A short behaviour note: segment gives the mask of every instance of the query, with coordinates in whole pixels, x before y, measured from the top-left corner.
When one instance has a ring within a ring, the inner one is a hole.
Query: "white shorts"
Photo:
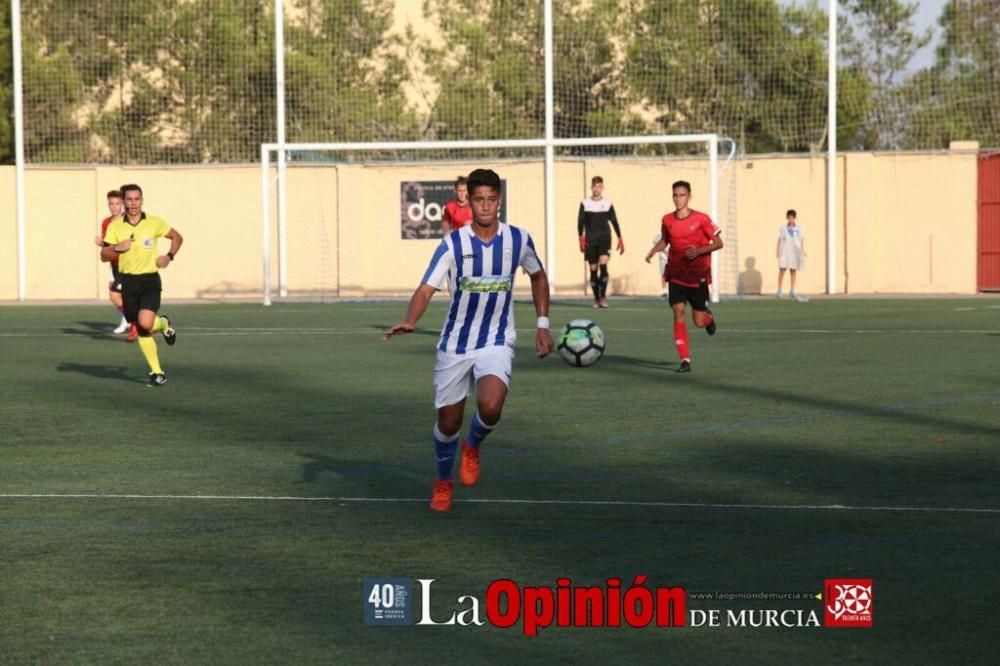
[[[493,346],[465,354],[459,355],[447,352],[438,351],[433,379],[435,391],[435,407],[439,408],[458,403],[475,392],[475,384],[481,378],[488,375],[495,375],[509,388],[511,381],[512,362],[514,357],[514,348],[506,346]]]

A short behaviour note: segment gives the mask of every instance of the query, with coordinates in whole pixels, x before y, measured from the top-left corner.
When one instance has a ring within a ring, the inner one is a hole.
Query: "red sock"
[[[706,311],[704,317],[703,321],[705,328],[711,325],[713,321],[713,316],[710,311]]]
[[[688,336],[685,322],[674,322],[674,334],[675,342],[679,356],[681,360],[690,360],[688,344]]]

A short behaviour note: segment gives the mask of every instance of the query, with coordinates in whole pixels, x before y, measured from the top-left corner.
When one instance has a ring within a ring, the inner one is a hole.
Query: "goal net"
[[[541,137],[544,81],[544,2],[443,0],[193,0],[157,2],[72,2],[64,0],[21,0],[25,157],[28,164],[74,163],[129,164],[242,163],[256,159],[257,145],[277,137],[275,44],[285,44],[287,142]],[[654,2],[551,0],[555,137],[712,133],[735,137],[746,154],[821,152],[828,129],[827,14],[832,3],[785,0]],[[1000,42],[1000,11],[996,0],[953,0],[935,3],[839,2],[838,111],[840,150],[938,150],[955,140],[977,140],[984,148],[1000,146],[1000,70],[996,45]],[[0,57],[0,99],[11,112],[10,63]],[[10,161],[13,144],[9,125],[0,119],[0,160]],[[6,2],[0,4],[0,32],[9,41],[11,16]],[[276,10],[285,18],[276,31]]]
[[[286,300],[318,301],[407,297],[419,282],[441,237],[444,205],[454,197],[454,180],[476,168],[492,168],[500,175],[504,186],[501,220],[528,230],[544,262],[555,297],[582,297],[589,291],[589,274],[578,244],[577,221],[581,201],[590,195],[593,176],[604,178],[604,196],[614,204],[626,250],[620,257],[613,249],[608,294],[641,297],[661,294],[659,264],[642,260],[654,241],[663,215],[672,211],[671,184],[680,179],[692,184],[692,207],[710,215],[723,232],[727,248],[713,255],[713,297],[737,291],[737,224],[730,211],[735,211],[734,173],[730,143],[708,135],[613,137],[591,139],[370,143],[265,144],[261,146],[262,262],[263,304]],[[519,280],[515,289],[527,297],[529,281]],[[546,161],[546,143],[552,145],[551,169]]]

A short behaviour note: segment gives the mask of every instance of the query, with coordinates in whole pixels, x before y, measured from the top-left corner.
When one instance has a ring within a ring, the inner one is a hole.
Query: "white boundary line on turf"
[[[1000,305],[986,305],[988,306],[965,307],[957,307],[952,310],[959,312],[974,311],[981,310],[985,310],[1000,309]]]
[[[746,334],[780,334],[849,335],[979,335],[1000,333],[999,329],[802,329],[786,328],[788,329],[719,329],[725,333]],[[380,330],[375,328],[354,329],[334,328],[230,328],[188,327],[178,330],[187,335],[198,337],[227,336],[271,336],[284,334],[301,335],[369,335],[374,338],[382,334]],[[0,338],[59,337],[70,335],[103,335],[114,337],[109,330],[55,332],[48,328],[36,328],[21,332],[0,332]],[[667,328],[606,328],[604,332],[663,333]],[[518,328],[518,332],[530,332],[535,329]],[[435,332],[431,329],[425,330],[429,332]]]
[[[455,502],[474,504],[509,504],[563,506],[596,506],[619,507],[719,509],[772,510],[863,511],[890,512],[1000,514],[1000,509],[988,508],[885,506],[855,506],[835,504],[823,505],[755,504],[597,500],[543,500],[521,499],[459,499]],[[181,495],[160,494],[144,495],[135,494],[47,493],[2,493],[0,499],[110,499],[165,500],[240,501],[374,503],[402,503],[427,502],[426,498],[325,497],[269,496]]]

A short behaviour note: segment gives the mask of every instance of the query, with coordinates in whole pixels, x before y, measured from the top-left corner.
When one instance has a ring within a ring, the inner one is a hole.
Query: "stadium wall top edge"
[[[236,169],[260,166],[260,161],[242,161],[238,162],[172,162],[127,164],[119,163],[89,162],[70,163],[62,162],[29,162],[25,164],[25,169],[68,170],[106,168],[137,170],[190,169]],[[425,146],[422,142],[419,146],[414,143],[402,143],[396,148],[385,148],[386,144],[356,143],[348,144],[296,144],[284,143],[285,150],[349,150],[458,149],[467,147],[431,142]],[[1000,153],[1000,146],[974,149],[925,149],[882,151],[838,151],[838,155],[855,155],[866,154],[878,157],[900,157],[954,154],[967,154],[990,155]],[[742,160],[765,159],[798,159],[807,158],[826,159],[826,152],[808,152],[788,153],[772,152],[768,153],[743,153],[738,156]],[[630,159],[643,156],[603,155],[574,155],[556,154],[556,160],[565,160],[626,157]],[[499,145],[487,144],[485,148],[544,147],[544,141],[526,140],[533,144],[519,146],[506,141]],[[559,147],[613,145],[597,140],[587,144],[573,144]],[[279,143],[260,144],[263,149],[273,152],[279,148]],[[541,159],[521,156],[502,157],[506,161],[512,160]],[[455,161],[482,162],[477,158],[459,158]],[[0,168],[7,167],[13,168],[14,164],[0,164]],[[640,139],[637,144],[650,143]]]

